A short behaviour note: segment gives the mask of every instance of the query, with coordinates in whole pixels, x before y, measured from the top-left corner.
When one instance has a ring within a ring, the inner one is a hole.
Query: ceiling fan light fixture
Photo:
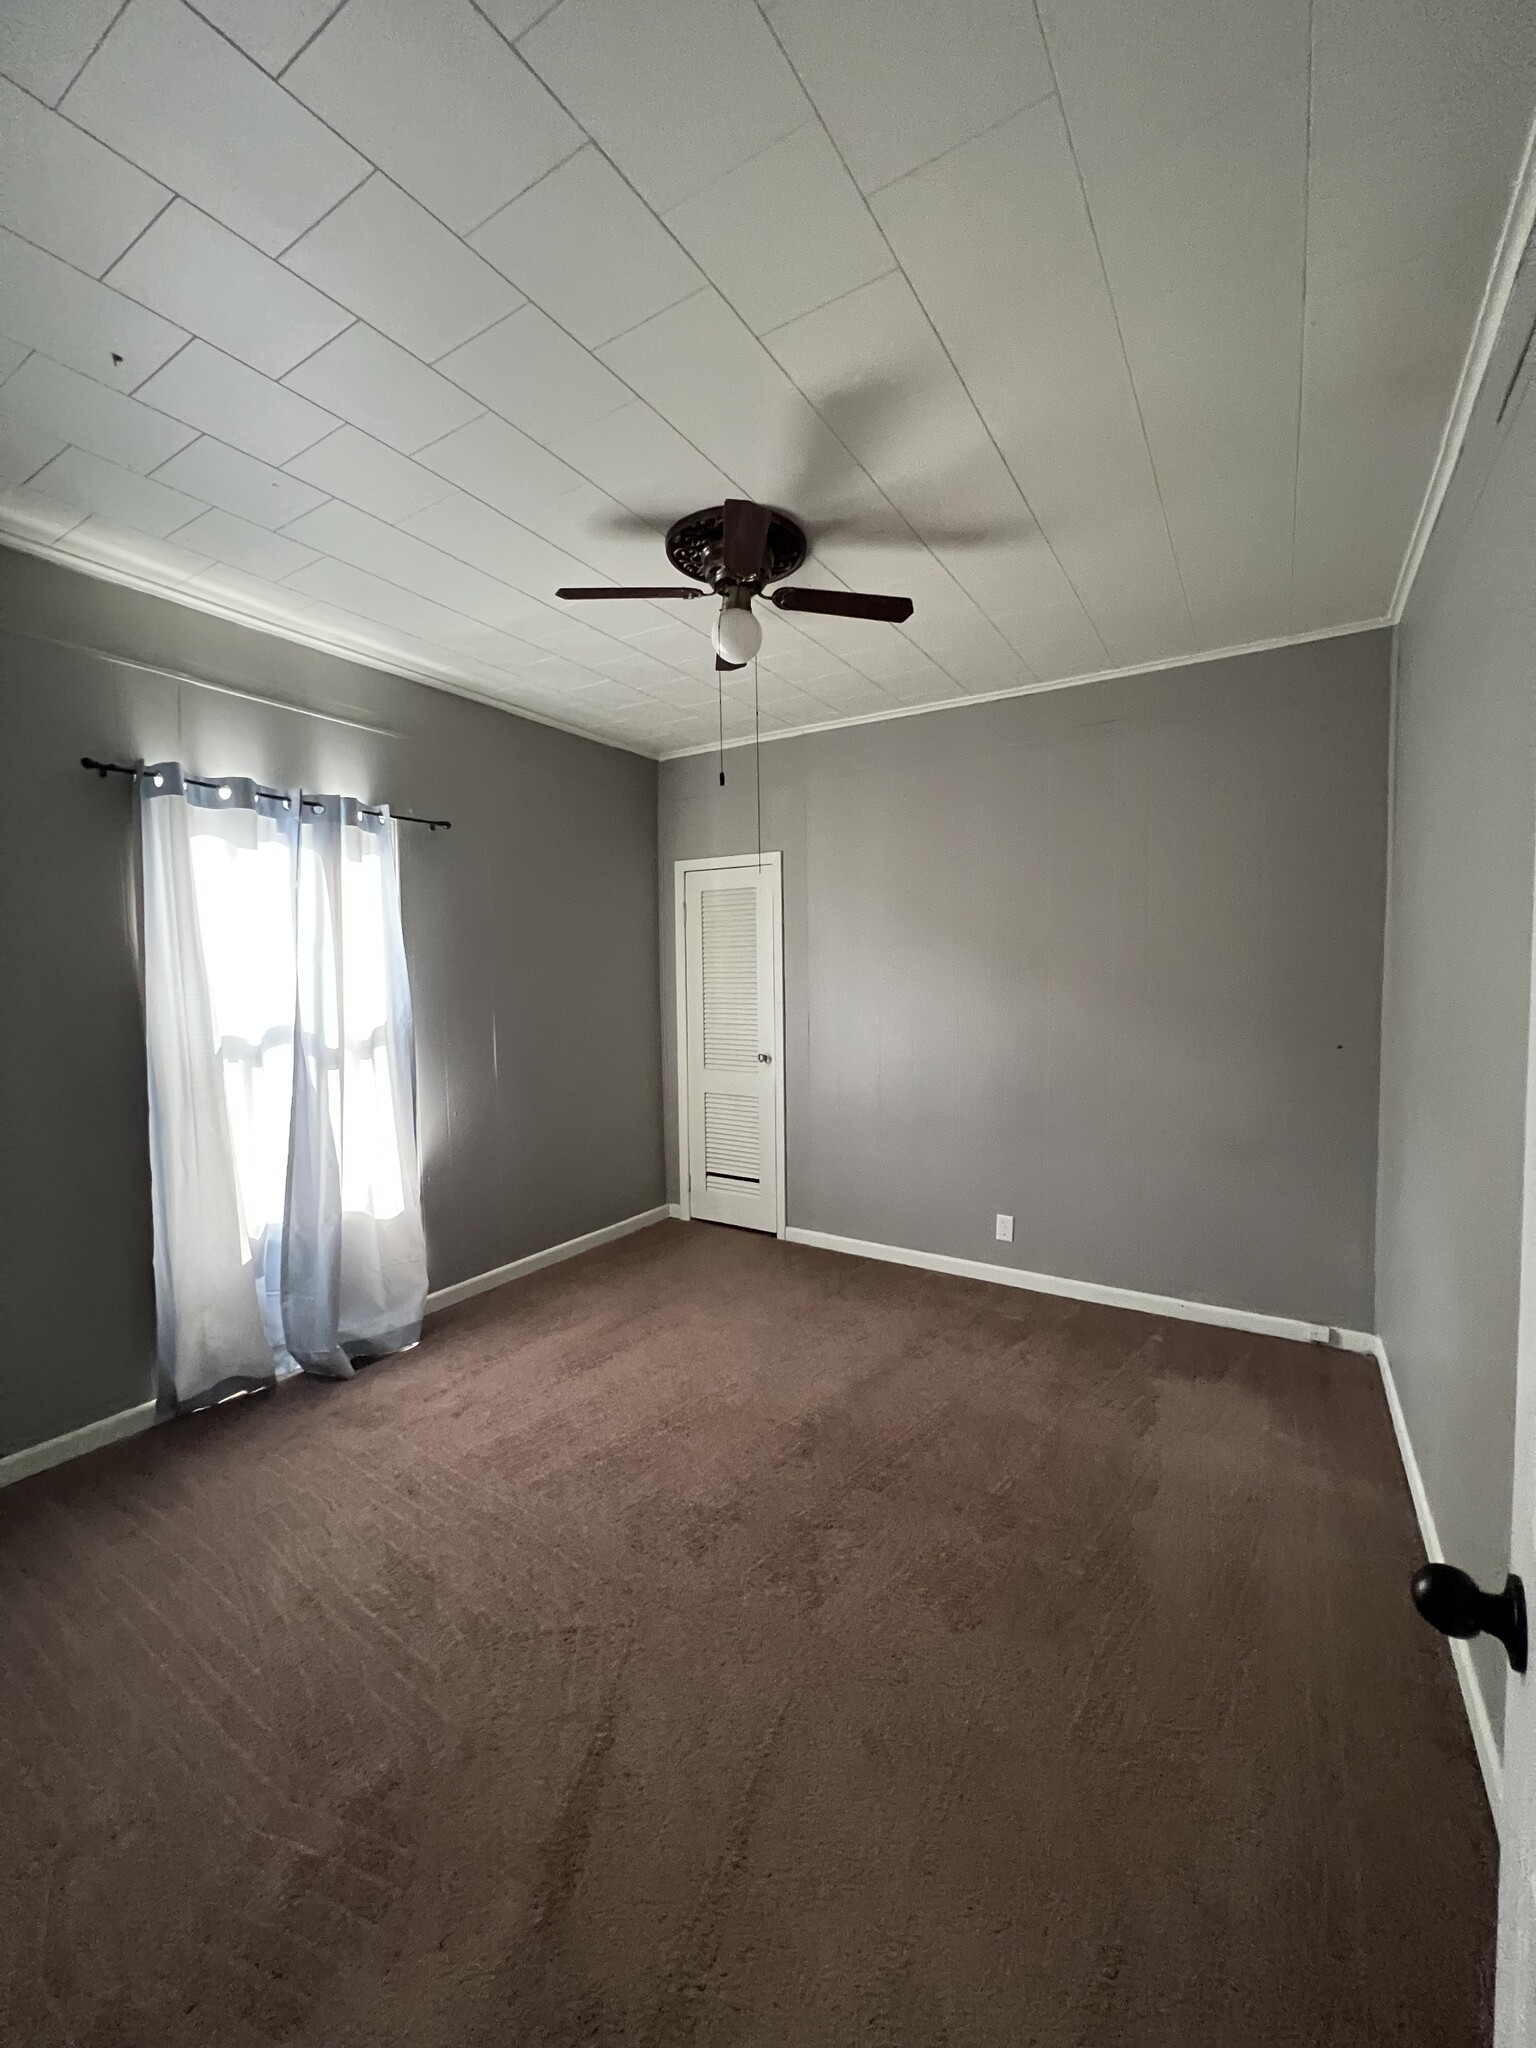
[[[762,643],[762,629],[748,602],[734,602],[728,597],[723,603],[713,629],[712,638],[715,650],[721,659],[735,666],[742,666],[756,656]]]

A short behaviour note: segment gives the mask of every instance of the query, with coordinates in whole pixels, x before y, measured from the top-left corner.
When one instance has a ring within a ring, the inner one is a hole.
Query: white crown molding
[[[902,706],[761,734],[761,744],[895,720],[963,710],[990,703],[1252,655],[1385,628],[1393,623],[1389,617],[1347,623],[1054,679],[1038,680],[990,692],[981,692],[920,705]],[[661,761],[716,754],[722,750],[718,740],[661,753]],[[752,735],[725,740],[726,751],[755,744]]]
[[[1434,464],[1400,567],[1389,610],[1381,617],[1059,678],[1038,680],[995,691],[821,721],[760,735],[761,744],[941,712],[1306,644],[1400,623],[1462,449],[1527,244],[1536,228],[1536,122],[1533,118]],[[616,736],[600,735],[498,697],[452,675],[334,641],[296,624],[274,624],[182,586],[169,586],[121,568],[62,552],[58,546],[0,529],[0,544],[294,644],[447,692],[563,733],[648,759],[675,760],[721,752],[718,740],[660,752]],[[723,742],[731,750],[760,743],[756,734]]]
[[[1389,613],[1393,626],[1400,622],[1461,453],[1477,401],[1517,277],[1522,257],[1536,227],[1536,122],[1533,118],[1482,298],[1429,481],[1401,565]]]
[[[465,698],[491,709],[600,745],[653,760],[658,758],[653,751],[618,738],[576,727],[458,680],[382,654],[373,654],[304,629],[255,617],[181,586],[159,583],[121,568],[73,555],[0,527],[0,545],[99,580],[125,587],[338,659]],[[86,643],[60,642],[103,654],[109,651],[86,647]],[[136,660],[132,665],[153,669],[157,665]]]

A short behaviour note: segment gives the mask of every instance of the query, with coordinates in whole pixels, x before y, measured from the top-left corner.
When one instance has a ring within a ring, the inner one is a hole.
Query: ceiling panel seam
[[[866,196],[870,200],[890,190],[905,179],[915,176],[1027,114],[1058,94],[1052,88],[989,122],[973,134],[964,137],[870,188]]]
[[[755,7],[815,114],[816,119],[843,168],[875,228],[890,253],[894,269],[902,275],[936,342],[946,359],[991,446],[1014,487],[1029,518],[1040,535],[1058,570],[1077,602],[1085,620],[1104,653],[1108,657],[1108,646],[1095,620],[1075,582],[1064,566],[1043,524],[1036,515],[1021,482],[993,433],[992,428],[960,370],[947,343],[903,264],[884,227],[870,203],[869,195],[863,194],[842,150],[815,101],[800,72],[773,23],[764,10],[761,0],[754,0]],[[982,612],[1000,635],[1011,647],[1013,643],[1003,629],[990,619],[990,615]],[[934,560],[956,581],[939,558],[934,555]],[[1006,119],[1016,118],[1025,109],[1016,109]],[[1031,104],[1042,104],[1041,99]],[[989,127],[1003,124],[993,123]],[[970,602],[975,604],[973,597]]]
[[[338,0],[311,33],[273,75],[280,83],[285,72],[302,57],[318,37],[326,31],[349,3],[349,0]],[[187,4],[196,7],[196,0],[187,0]],[[218,26],[210,20],[209,26]]]
[[[1307,98],[1303,184],[1302,300],[1298,368],[1295,455],[1293,461],[1291,547],[1288,614],[1293,624],[1295,620],[1295,588],[1301,466],[1306,394],[1309,269],[1312,224],[1311,209],[1311,186],[1315,76],[1316,0],[1309,0]]]
[[[1101,240],[1072,130],[1072,125],[1038,0],[1032,0],[1035,18],[1055,87],[1055,94],[1106,297],[1109,304],[1163,522],[1171,560],[1183,604],[1192,644],[1198,644],[1199,638],[1169,517],[1158,467],[1147,426],[1143,406]]]
[[[958,597],[963,606],[976,612],[980,618],[990,625],[1013,650],[1016,656],[1028,667],[1027,661],[1020,650],[1015,647],[1007,634],[978,603],[976,599],[960,584],[946,564],[936,557],[923,541],[921,536],[895,505],[891,501],[888,496],[876,480],[869,475],[852,451],[846,449],[846,445],[841,442],[840,437],[833,436],[839,439],[839,445],[843,446],[852,464],[866,480],[870,487],[887,507],[895,519],[911,533],[921,549],[944,575],[949,582],[954,586]],[[528,72],[531,77],[536,80],[543,90],[549,93],[552,100],[571,121],[580,133],[587,137],[587,141],[580,147],[592,146],[633,194],[639,203],[643,205],[651,216],[686,256],[687,252],[666,221],[659,216],[633,184],[621,167],[613,160],[607,151],[597,139],[590,136],[584,126],[560,97],[539,75],[528,62],[521,52],[516,47],[515,43],[510,43],[506,37],[497,29],[498,38],[509,47],[518,61]],[[306,106],[304,102],[298,101],[291,91],[283,82],[280,76],[276,82],[281,86],[283,91],[292,99],[296,105],[304,108],[305,112],[315,119],[342,144],[349,149],[354,150],[359,157],[369,166],[368,170],[347,193],[342,195],[342,200],[338,200],[335,204],[340,205],[343,200],[349,197],[358,190],[367,182],[368,178],[376,173],[383,176],[388,176],[373,160],[365,151],[352,142],[328,120],[314,109]],[[842,153],[835,140],[831,136],[821,115],[805,86],[804,82],[789,56],[787,52],[783,52],[786,61],[804,98],[809,111],[806,123],[800,124],[804,127],[814,120],[821,128],[823,133],[827,135],[828,140],[853,185],[854,189],[858,191],[857,181],[853,179]],[[218,224],[236,238],[254,250],[258,254],[264,256],[266,260],[282,262],[282,257],[300,240],[311,231],[311,228],[319,224],[318,220],[305,228],[302,233],[286,246],[285,250],[275,257],[271,256],[268,252],[257,249],[255,244],[249,242],[248,238],[238,230],[222,222]],[[1002,455],[1002,451],[998,448],[999,459],[1003,461],[1004,467],[1014,484],[1029,516],[1040,533],[1052,555],[1056,560],[1055,551],[1050,542],[1049,537],[1034,514],[1033,509],[1029,504],[1027,498],[1018,484],[1018,480]],[[242,63],[251,65],[260,72],[261,67],[254,64],[254,60],[250,58],[230,36],[215,22],[206,22],[207,26],[225,43],[232,49]],[[749,323],[745,321],[739,311],[726,294],[713,284],[711,279],[710,288],[715,289],[722,301],[729,309],[735,318],[740,321],[745,332],[761,347],[762,345],[761,338],[754,333]],[[552,314],[548,313],[541,305],[538,310],[547,318],[577,347],[582,349],[596,361],[601,362],[602,359],[589,349],[574,335]],[[940,671],[955,689],[963,691],[965,686],[933,655],[922,649],[916,649],[923,660],[930,663]],[[1100,645],[1104,646],[1103,638],[1099,632],[1096,624],[1083,601],[1071,578],[1066,576],[1066,572],[1062,568],[1062,573],[1078,602],[1089,625]],[[880,234],[892,257],[893,269],[901,270],[904,277],[905,273],[896,254],[878,221],[873,215],[873,211],[869,208],[867,199],[860,193],[861,200]],[[720,465],[709,456],[706,451],[700,448],[694,443],[689,435],[673,421],[669,420],[667,422],[681,437],[702,459],[718,469]],[[457,231],[450,227],[448,223],[444,221],[428,206],[418,199],[415,203],[422,206],[423,210],[444,229],[444,231],[452,235],[468,249],[469,245],[463,236],[458,235]],[[616,370],[609,371],[630,393],[632,398],[641,403],[649,405],[649,401],[639,392]],[[986,422],[975,405],[975,401],[964,383],[964,379],[960,378],[961,386],[965,389],[967,398],[975,411],[989,439],[992,439],[990,426]],[[341,0],[341,5],[336,8],[321,26],[321,31],[316,31],[317,34],[321,32],[339,17],[349,0]],[[424,367],[434,368],[436,374],[443,376],[449,382],[454,384],[455,389],[464,391],[464,387],[445,370],[437,369],[435,365],[429,364]],[[521,585],[513,584],[508,584],[508,588],[513,590],[536,601],[541,601],[537,592],[523,591]],[[765,17],[765,25],[779,48],[783,51],[783,46],[771,22],[767,22]],[[788,378],[787,373],[783,371],[781,366],[774,363],[777,373],[785,376],[787,381],[795,390],[799,391],[799,387],[793,383],[793,379]],[[510,205],[514,199],[521,197],[523,191],[532,188],[530,183],[529,187],[521,188],[519,192],[510,196],[502,205]],[[536,445],[545,448],[547,453],[555,454],[555,450],[548,448],[546,443],[539,441],[537,436],[529,435],[529,439],[535,441]],[[947,346],[935,327],[934,332],[940,346],[948,358],[949,354]],[[586,566],[592,569],[594,573],[606,577],[608,572],[587,561]],[[843,657],[845,665],[858,674],[864,674],[857,667],[856,662],[850,661]],[[827,571],[839,584],[843,584],[843,579],[835,570],[828,568]],[[878,680],[866,676],[865,680],[870,682],[875,687],[880,687]],[[576,473],[583,475],[583,479],[590,484],[594,482],[592,478],[586,477],[578,468]],[[525,527],[524,530],[535,534],[536,538],[542,539],[543,535],[537,535],[535,529]],[[291,374],[293,369],[301,365],[295,364],[283,373],[285,377]],[[500,516],[507,517],[505,513],[500,513],[500,508],[492,506],[487,509],[498,512]],[[477,403],[481,403],[473,393],[468,392],[464,393]],[[800,395],[808,405],[813,402],[801,391]],[[737,479],[731,479],[738,489],[744,488]],[[323,348],[328,343],[321,343],[316,350],[310,352],[311,355],[318,353],[318,348]],[[332,207],[326,209],[326,215],[321,215],[322,219],[336,209]],[[959,377],[958,369],[953,365],[953,359],[949,358],[952,367],[955,371],[956,376]],[[117,257],[110,268],[115,268],[117,263],[121,261],[121,257]],[[488,218],[494,218],[494,213],[503,210],[498,206]],[[351,309],[339,306],[338,311],[347,312]],[[496,417],[502,417],[498,414],[494,414],[494,408],[486,408]],[[477,15],[481,15],[483,11],[476,7],[474,9]],[[585,557],[573,556],[573,559],[585,561]],[[924,306],[923,311],[925,319],[928,319],[927,310]],[[201,21],[207,20],[201,14],[196,17]],[[529,299],[529,303],[537,305],[537,300]],[[328,338],[332,340],[341,339],[339,335]],[[649,316],[653,318],[660,317],[660,313]],[[359,324],[355,316],[352,325]],[[324,297],[329,298],[331,294],[321,293]],[[284,528],[280,527],[276,531],[283,532]],[[473,497],[474,493],[466,493],[466,495]],[[576,464],[570,464],[569,466],[575,469]],[[536,180],[531,182],[536,184],[542,180]],[[522,522],[514,521],[513,523],[521,525]],[[599,485],[594,485],[595,488],[604,488]],[[1060,570],[1061,566],[1058,559],[1057,565]],[[478,564],[472,564],[468,566],[478,567]],[[194,209],[200,212],[204,209],[198,208]],[[345,328],[342,333],[351,331]],[[660,414],[661,417],[666,418],[666,414]],[[912,645],[916,648],[916,643],[911,641]],[[773,147],[773,143],[764,147]],[[644,321],[636,325],[645,325]],[[993,439],[994,449],[997,443]],[[909,278],[907,281],[910,287],[911,282]],[[485,501],[477,499],[478,502],[484,503]],[[495,23],[488,24],[494,28]],[[816,417],[821,418],[819,411]],[[602,367],[609,368],[606,363]],[[126,10],[120,9],[119,14]],[[191,204],[190,200],[183,203]],[[930,328],[933,324],[929,319]],[[563,456],[556,459],[564,460]],[[204,438],[214,438],[205,435]],[[760,5],[757,10],[761,13]],[[530,31],[524,30],[525,35]],[[473,0],[469,2],[473,7]],[[490,325],[497,325],[494,321]],[[768,360],[773,361],[771,355]],[[658,408],[650,407],[654,411]],[[82,73],[85,67],[81,66]],[[441,552],[448,553],[446,549]],[[530,29],[535,24],[530,24]],[[110,27],[106,33],[110,33]],[[177,197],[183,196],[177,193]],[[451,349],[446,353],[452,353]],[[517,431],[525,431],[523,428]],[[549,12],[555,11],[550,8]],[[420,357],[415,360],[421,361]],[[1109,651],[1106,646],[1105,652]],[[289,67],[285,66],[284,71]],[[761,154],[760,151],[754,154]],[[904,638],[908,637],[903,633]],[[102,40],[106,40],[104,35]],[[579,151],[571,153],[577,154]],[[285,263],[284,268],[288,267]],[[271,74],[262,74],[269,76]],[[547,174],[545,172],[541,177]],[[828,428],[829,432],[833,430]],[[769,353],[765,350],[765,354]],[[405,529],[397,529],[403,531]]]
[[[50,103],[54,111],[60,111],[60,104],[73,88],[112,32],[132,1],[124,0],[116,10],[59,96],[58,101]]]
[[[596,138],[590,135],[573,111],[565,102],[557,91],[545,80],[534,69],[523,54],[517,47],[516,43],[509,42],[508,47],[512,49],[513,53],[528,71],[531,76],[549,93],[552,100],[567,116],[583,134],[588,136],[588,144],[583,146],[591,146],[598,154],[632,194],[663,230],[680,252],[692,261],[692,256],[666,219],[655,210],[629,177],[621,165],[616,162],[601,142]],[[927,547],[921,536],[901,512],[899,508],[892,502],[887,494],[879,484],[868,472],[852,451],[847,449],[846,446],[829,426],[827,431],[834,432],[834,438],[838,439],[839,445],[844,447],[850,461],[853,465],[865,479],[885,504],[896,520],[910,532],[918,543],[923,553],[927,554],[937,567],[948,579],[954,586],[959,596],[964,603],[974,608],[999,634],[1009,646],[1013,644],[1002,630],[980,606],[974,598],[959,583],[947,566]],[[744,330],[764,353],[773,365],[776,372],[785,377],[787,382],[798,392],[803,400],[815,411],[818,419],[822,418],[820,411],[816,409],[812,400],[800,388],[771,354],[764,346],[763,338],[755,332],[728,295],[712,278],[708,278],[706,273],[706,285],[700,289],[712,289],[742,326]],[[826,136],[855,189],[858,190],[856,181],[852,179],[852,175],[835,141],[827,130],[826,125],[805,86],[804,82],[789,56],[787,52],[783,50],[783,46],[771,22],[767,21],[766,17],[763,17],[766,27],[783,54],[800,90],[805,98],[808,107],[810,111],[806,122],[799,124],[803,127],[815,122]],[[588,350],[587,353],[591,354],[596,361],[603,362],[604,367],[610,369],[613,375],[630,390],[633,397],[641,403],[649,406],[652,411],[656,411],[660,417],[666,419],[668,425],[684,439],[703,460],[710,463],[713,468],[722,469],[722,473],[729,475],[729,473],[723,470],[721,465],[703,449],[698,447],[677,423],[661,413],[659,408],[650,405],[650,401],[645,398],[643,394],[635,390],[622,375],[621,373],[605,362],[603,357],[597,354],[596,350]],[[963,684],[938,662],[935,656],[927,654],[925,650],[919,650],[926,660],[933,662],[957,689],[963,689]],[[675,309],[675,305],[686,301],[680,300],[674,303],[674,308],[663,308],[652,314],[648,315],[646,319],[636,323],[627,332],[631,333],[648,324],[652,320],[660,318],[668,311]],[[554,315],[550,313],[543,307],[539,305],[539,310],[544,313],[546,317],[552,320],[556,326],[560,327],[562,333],[567,333],[570,339],[579,347],[585,347],[576,336],[572,335]],[[901,269],[900,262],[876,219],[875,224],[892,258],[892,268],[897,270]],[[753,152],[753,156],[745,161],[750,162],[778,145],[786,138],[778,137],[758,151]],[[823,567],[827,567],[827,572],[840,584],[844,583],[842,577],[834,570],[823,563]],[[862,194],[860,194],[861,200],[873,221],[874,216]],[[730,479],[738,490],[745,490],[739,479],[732,478]],[[611,341],[620,338],[616,336],[603,344],[604,349],[611,346]],[[456,383],[456,388],[461,388],[446,370],[439,373],[447,376]],[[530,33],[533,26],[538,24],[530,24],[528,29],[524,30],[523,34]],[[1095,626],[1095,637],[1100,639],[1101,646],[1103,645],[1102,638],[1098,634]],[[856,664],[847,661],[846,665],[856,669]],[[528,302],[537,305],[539,301],[530,298]],[[480,13],[483,11],[475,5],[475,12]],[[697,292],[685,296],[689,297],[698,296]],[[757,10],[761,16],[761,6],[758,4]],[[521,192],[513,197],[515,198],[522,197]],[[556,453],[554,449],[548,449],[547,452]],[[1019,650],[1014,647],[1014,653],[1019,654]],[[503,35],[502,40],[507,43],[507,38]],[[474,7],[474,0],[470,0],[470,4]],[[510,198],[505,204],[512,204]],[[1033,512],[1030,511],[1030,518],[1034,517]],[[530,435],[530,440],[538,437]],[[1090,617],[1089,623],[1091,627],[1093,623]],[[1022,661],[1024,658],[1020,653],[1019,657]],[[1026,501],[1026,510],[1030,509]],[[871,677],[865,680],[875,681]],[[1036,526],[1039,527],[1039,522],[1035,521]],[[539,442],[540,447],[546,445]],[[565,460],[564,456],[557,459]],[[967,391],[968,399],[971,394]],[[547,12],[554,12],[552,8]],[[345,137],[338,138],[345,141]],[[593,481],[589,477],[588,482]],[[896,631],[902,631],[898,627]],[[497,208],[498,212],[503,209]],[[990,438],[990,429],[988,429],[989,436]],[[575,464],[569,465],[574,468]],[[915,642],[910,644],[916,646]],[[971,401],[974,407],[974,400]],[[526,431],[520,428],[519,431]],[[1013,475],[1010,469],[1009,474]],[[559,0],[555,3],[559,5]],[[855,670],[859,673],[863,672]]]

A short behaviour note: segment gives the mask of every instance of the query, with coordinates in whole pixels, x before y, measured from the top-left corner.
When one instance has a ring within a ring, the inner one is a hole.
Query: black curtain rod
[[[81,767],[95,771],[102,778],[114,773],[136,778],[149,771],[129,765],[98,761],[88,757],[81,757]],[[451,829],[451,821],[417,816],[392,811],[390,815],[398,821],[423,825],[431,831]],[[195,786],[217,788],[224,786],[222,780],[184,775],[183,781]],[[258,794],[274,798],[285,798],[290,792],[257,786]],[[359,806],[368,815],[379,816],[383,814],[383,806]],[[300,790],[299,797],[301,803],[314,800]]]

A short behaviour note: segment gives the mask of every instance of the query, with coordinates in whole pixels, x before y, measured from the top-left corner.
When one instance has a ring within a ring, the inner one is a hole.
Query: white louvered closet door
[[[777,873],[764,867],[688,870],[684,889],[688,1100],[689,1206],[693,1217],[773,1232],[778,1228],[778,1048],[776,987]]]

